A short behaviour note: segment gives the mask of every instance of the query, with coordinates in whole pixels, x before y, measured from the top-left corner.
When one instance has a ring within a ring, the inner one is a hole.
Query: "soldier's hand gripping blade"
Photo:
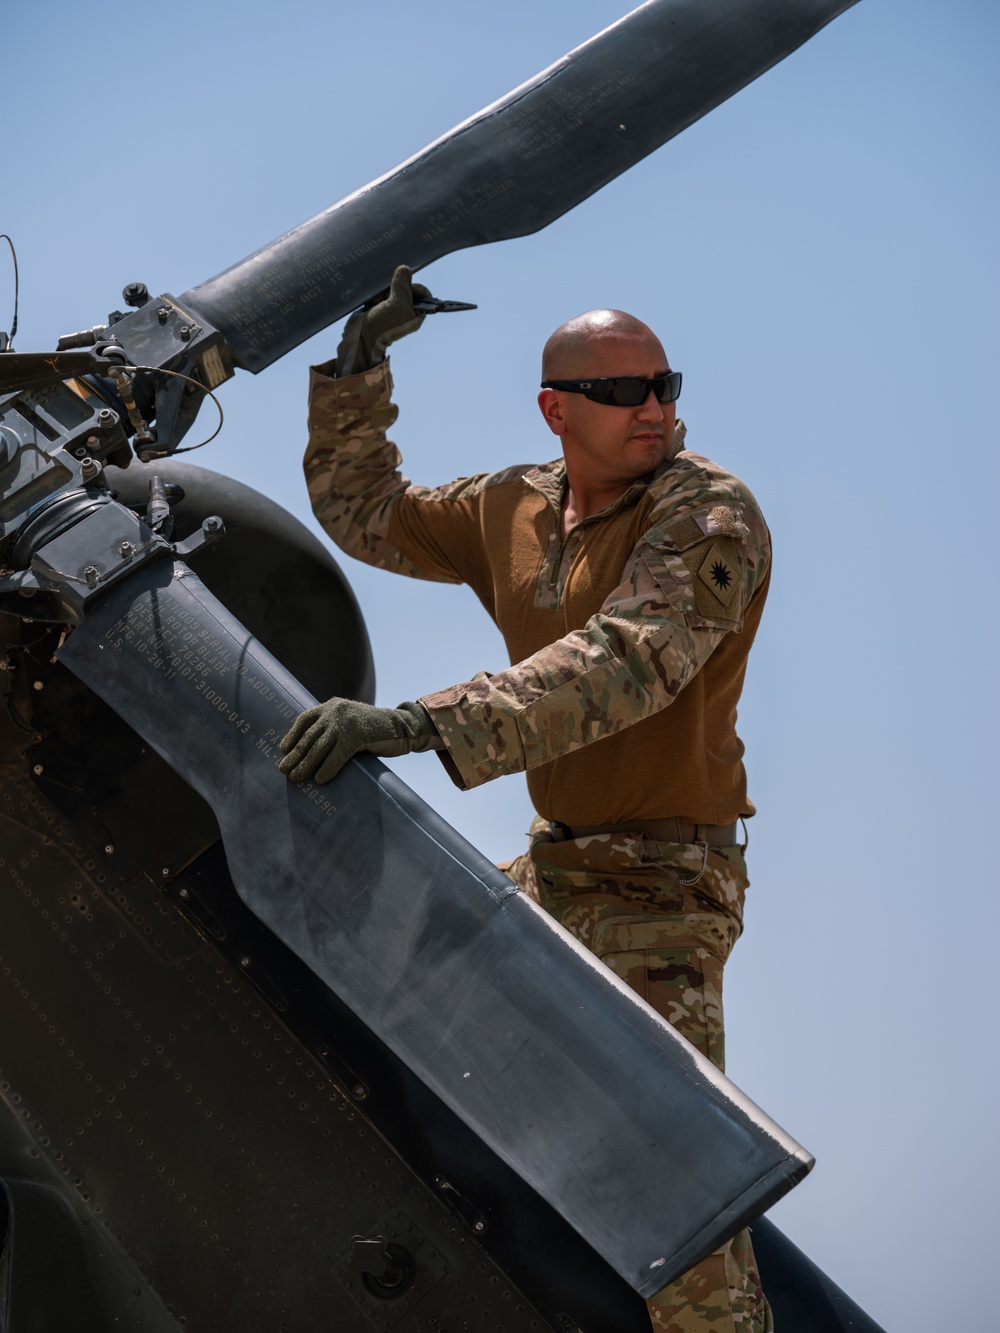
[[[388,295],[371,306],[354,312],[346,322],[336,356],[337,376],[344,377],[370,369],[384,360],[390,344],[420,328],[426,315],[414,307],[422,302],[433,304],[434,300],[426,286],[412,283],[412,268],[401,264],[395,269]]]
[[[353,700],[335,697],[300,714],[280,743],[284,756],[278,768],[295,782],[302,782],[312,777],[321,784],[335,777],[354,754],[366,751],[385,757],[395,757],[412,752],[443,748],[443,743],[428,713],[420,703],[404,702],[395,709],[380,708]]]

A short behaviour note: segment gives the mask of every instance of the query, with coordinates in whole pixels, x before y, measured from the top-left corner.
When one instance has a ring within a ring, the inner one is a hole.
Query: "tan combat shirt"
[[[770,537],[754,497],[738,479],[706,459],[682,449],[686,427],[678,423],[667,460],[609,506],[560,537],[560,509],[566,478],[563,460],[470,477],[433,489],[411,485],[398,471],[402,456],[386,434],[397,418],[388,363],[358,375],[334,380],[330,364],[312,370],[305,474],[316,518],[345,552],[372,565],[415,577],[470,585],[505,637],[512,666],[421,698],[448,748],[443,757],[461,786],[472,787],[503,774],[526,771],[530,796],[540,816],[574,826],[676,816],[691,822],[726,824],[755,810],[748,800],[735,714],[750,650],[766,596],[770,562]]]

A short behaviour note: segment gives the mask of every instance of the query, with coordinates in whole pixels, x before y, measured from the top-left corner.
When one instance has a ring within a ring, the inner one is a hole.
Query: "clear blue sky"
[[[774,532],[775,579],[740,713],[754,801],[748,926],[727,974],[730,1075],[819,1158],[814,1174],[774,1211],[777,1222],[890,1331],[997,1327],[992,1231],[996,1195],[997,874],[992,859],[997,802],[997,406],[998,71],[1000,11],[985,0],[864,0],[794,56],[541,235],[447,258],[424,275],[441,295],[478,301],[478,313],[432,321],[394,357],[406,471],[426,483],[553,453],[535,404],[538,350],[552,327],[589,306],[624,306],[656,327],[684,378],[689,444],[741,474],[757,493]],[[130,279],[176,293],[208,277],[388,168],[623,14],[628,0],[384,3],[139,3],[103,10],[41,0],[4,15],[6,129],[0,228],[15,235],[22,266],[21,350],[50,349],[59,334],[102,321]],[[381,702],[391,704],[505,663],[498,635],[466,591],[404,582],[344,561],[373,635]],[[307,363],[333,353],[333,330],[263,373],[225,386],[226,432],[200,459],[264,490],[306,519],[301,473]],[[398,761],[397,770],[492,857],[517,853],[530,815],[522,781],[510,778],[462,797],[427,756]],[[0,275],[0,326],[9,327],[7,277]]]

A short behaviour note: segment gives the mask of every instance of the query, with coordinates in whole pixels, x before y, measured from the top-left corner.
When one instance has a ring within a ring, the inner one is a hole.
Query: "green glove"
[[[353,313],[346,322],[336,356],[336,373],[339,378],[365,371],[384,361],[387,347],[396,340],[418,329],[426,316],[415,312],[413,300],[428,299],[431,293],[425,286],[412,284],[412,268],[402,264],[394,272],[388,297],[369,309],[362,309]]]
[[[395,709],[381,708],[352,700],[335,697],[300,714],[280,743],[284,756],[278,768],[295,782],[302,782],[313,776],[318,783],[325,783],[336,776],[351,756],[360,751],[366,751],[385,757],[395,757],[412,752],[443,749],[444,743],[425,708],[420,703],[404,702]]]

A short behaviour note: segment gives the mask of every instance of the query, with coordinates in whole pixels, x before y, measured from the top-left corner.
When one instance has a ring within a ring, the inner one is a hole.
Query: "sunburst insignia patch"
[[[700,579],[723,605],[728,605],[739,584],[739,574],[737,568],[723,553],[717,544],[713,545],[697,573]]]

